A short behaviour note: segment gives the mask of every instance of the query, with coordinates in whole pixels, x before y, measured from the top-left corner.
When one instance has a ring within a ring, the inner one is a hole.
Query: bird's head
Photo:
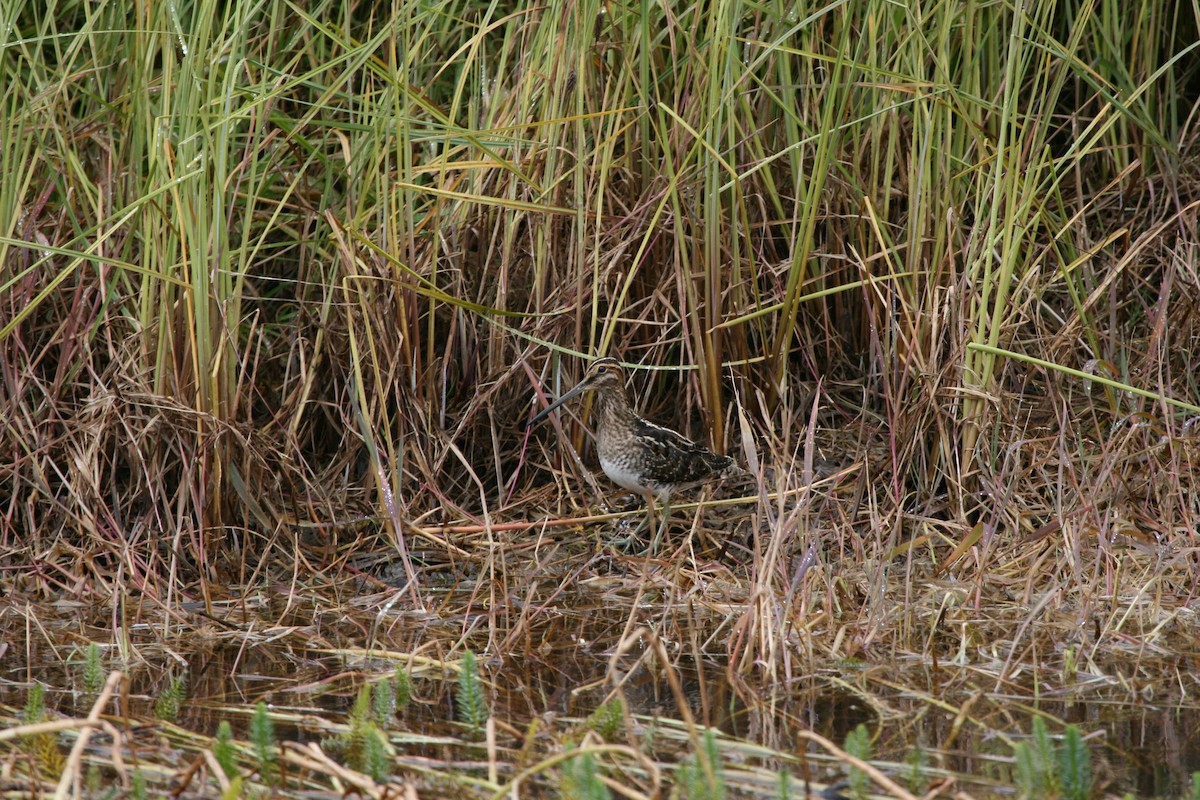
[[[617,359],[609,357],[605,357],[597,360],[590,365],[583,378],[578,384],[538,414],[529,422],[530,426],[534,425],[555,409],[571,399],[588,391],[603,390],[607,388],[613,388],[622,389],[624,385],[624,371]]]

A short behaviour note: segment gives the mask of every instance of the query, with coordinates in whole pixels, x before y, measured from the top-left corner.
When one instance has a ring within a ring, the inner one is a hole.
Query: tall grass
[[[148,592],[174,592],[173,577],[255,579],[268,551],[293,557],[305,529],[334,535],[360,516],[387,520],[386,540],[458,549],[425,522],[494,522],[538,513],[548,453],[519,432],[534,395],[566,387],[589,356],[614,353],[647,370],[634,383],[648,415],[726,450],[741,447],[740,409],[752,442],[782,471],[812,459],[816,441],[792,430],[812,422],[860,425],[832,457],[860,464],[870,511],[845,517],[835,547],[883,575],[908,541],[958,559],[969,532],[986,517],[981,567],[1000,532],[1016,535],[1064,519],[1066,549],[1084,547],[1085,529],[1115,530],[1122,459],[1136,453],[1160,466],[1133,502],[1146,519],[1172,514],[1163,535],[1190,537],[1200,510],[1179,484],[1196,469],[1184,409],[1122,389],[1195,406],[1195,202],[1196,7],[1192,5],[1034,2],[599,4],[400,3],[390,8],[340,2],[65,3],[47,15],[37,3],[6,3],[0,23],[0,216],[1,544],[36,549],[57,536],[107,556],[78,562],[97,576],[132,575]],[[936,519],[946,533],[921,540],[913,516]],[[1058,368],[1116,382],[1102,391]],[[760,580],[785,581],[782,555]],[[801,513],[784,497],[773,520]]]

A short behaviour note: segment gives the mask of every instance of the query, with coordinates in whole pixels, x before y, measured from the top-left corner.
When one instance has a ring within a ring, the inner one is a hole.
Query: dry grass
[[[983,796],[1026,787],[1019,749],[1039,716],[1056,736],[1074,722],[1092,745],[1091,791],[1179,797],[1197,766],[1195,708],[1200,445],[1196,8],[1179,6],[920,4],[570,6],[398,5],[386,14],[350,4],[192,4],[60,4],[54,16],[15,2],[0,24],[0,596],[1,792],[101,796],[550,796],[699,797],[719,776],[730,796],[799,796],[857,764],[882,796]],[[617,545],[641,517],[600,474],[578,421],[525,430],[525,422],[603,353],[625,359],[644,415],[737,456],[757,478],[676,501],[667,552],[647,559]],[[387,735],[374,763],[354,704],[361,687],[389,681],[400,664],[415,684],[412,706],[370,723]],[[480,732],[456,721],[464,653],[477,653],[491,713]],[[154,708],[181,676],[189,698],[172,722]],[[217,724],[232,721],[234,776],[218,764]],[[101,685],[85,687],[84,651],[99,642]],[[282,744],[255,745],[252,729],[270,716]],[[873,748],[842,747],[858,722],[868,723]],[[622,701],[607,725],[589,715],[613,697]],[[49,689],[41,712],[25,699],[37,681]]]

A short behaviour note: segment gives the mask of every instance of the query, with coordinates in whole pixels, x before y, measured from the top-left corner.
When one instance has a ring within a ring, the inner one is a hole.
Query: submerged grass
[[[748,3],[506,6],[459,0],[378,8],[348,3],[63,3],[0,6],[0,590],[14,601],[0,609],[0,710],[12,723],[4,778],[65,796],[76,784],[225,797],[354,792],[370,796],[798,796],[852,767],[854,793],[1125,791],[1184,796],[1199,759],[1181,745],[1164,780],[1147,789],[1115,765],[1137,763],[1105,715],[1040,722],[1048,704],[1091,698],[1133,709],[1192,703],[1195,691],[1200,376],[1196,124],[1200,8],[1178,3]],[[612,354],[636,368],[632,389],[647,416],[739,457],[756,484],[677,502],[666,558],[631,558],[612,544],[642,512],[609,504],[580,424],[526,431],[523,422],[580,376],[586,357]],[[403,708],[398,717],[351,711],[369,681],[373,706]],[[352,728],[352,760],[321,746]],[[156,726],[153,747],[112,720]],[[35,718],[17,711],[43,690],[53,699]],[[1037,770],[1051,756],[1064,761],[1054,786]],[[296,691],[338,702],[286,703]]]

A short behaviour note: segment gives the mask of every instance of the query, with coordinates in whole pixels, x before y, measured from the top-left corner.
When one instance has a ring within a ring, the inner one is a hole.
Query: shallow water
[[[938,780],[950,780],[977,796],[1012,795],[1014,743],[1027,738],[1034,715],[1042,715],[1052,736],[1061,734],[1064,722],[1077,724],[1090,746],[1097,792],[1153,797],[1184,797],[1200,764],[1200,704],[1184,694],[1198,663],[1194,654],[1113,666],[1110,676],[1078,672],[1074,685],[1056,689],[1025,674],[1003,682],[971,663],[933,665],[920,660],[814,661],[816,669],[775,685],[760,685],[709,654],[723,643],[665,642],[661,652],[641,641],[613,655],[633,603],[603,602],[628,587],[595,579],[538,591],[526,585],[500,609],[481,601],[474,585],[450,582],[425,611],[410,610],[393,592],[370,596],[346,592],[338,606],[315,594],[300,598],[277,586],[213,608],[218,624],[188,608],[188,627],[166,615],[112,633],[113,612],[75,604],[7,609],[1,618],[7,649],[0,667],[0,701],[14,725],[31,681],[45,683],[52,716],[85,716],[92,701],[80,691],[84,642],[101,642],[105,668],[122,668],[130,680],[122,716],[153,724],[154,699],[175,676],[186,676],[188,698],[174,725],[205,738],[225,719],[244,737],[251,708],[260,700],[280,715],[275,729],[283,740],[322,741],[342,730],[359,687],[391,674],[399,663],[410,665],[416,698],[388,727],[404,773],[405,759],[430,760],[454,770],[477,759],[455,718],[455,673],[441,662],[458,663],[463,640],[478,648],[492,712],[507,748],[549,752],[578,737],[583,721],[617,685],[632,715],[626,731],[644,751],[663,764],[677,764],[691,749],[684,718],[727,734],[721,745],[726,767],[740,771],[729,796],[762,796],[771,792],[763,777],[783,769],[822,783],[838,781],[843,768],[797,733],[810,730],[840,745],[860,722],[872,734],[872,761],[903,785],[909,775],[918,794]],[[642,624],[675,634],[656,617],[663,607],[651,591],[639,608]],[[1187,675],[1174,683],[1122,683],[1122,667],[1141,675]],[[723,624],[694,609],[694,631],[721,633]],[[512,624],[510,614],[526,614],[526,624]],[[181,750],[204,745],[173,740]]]

